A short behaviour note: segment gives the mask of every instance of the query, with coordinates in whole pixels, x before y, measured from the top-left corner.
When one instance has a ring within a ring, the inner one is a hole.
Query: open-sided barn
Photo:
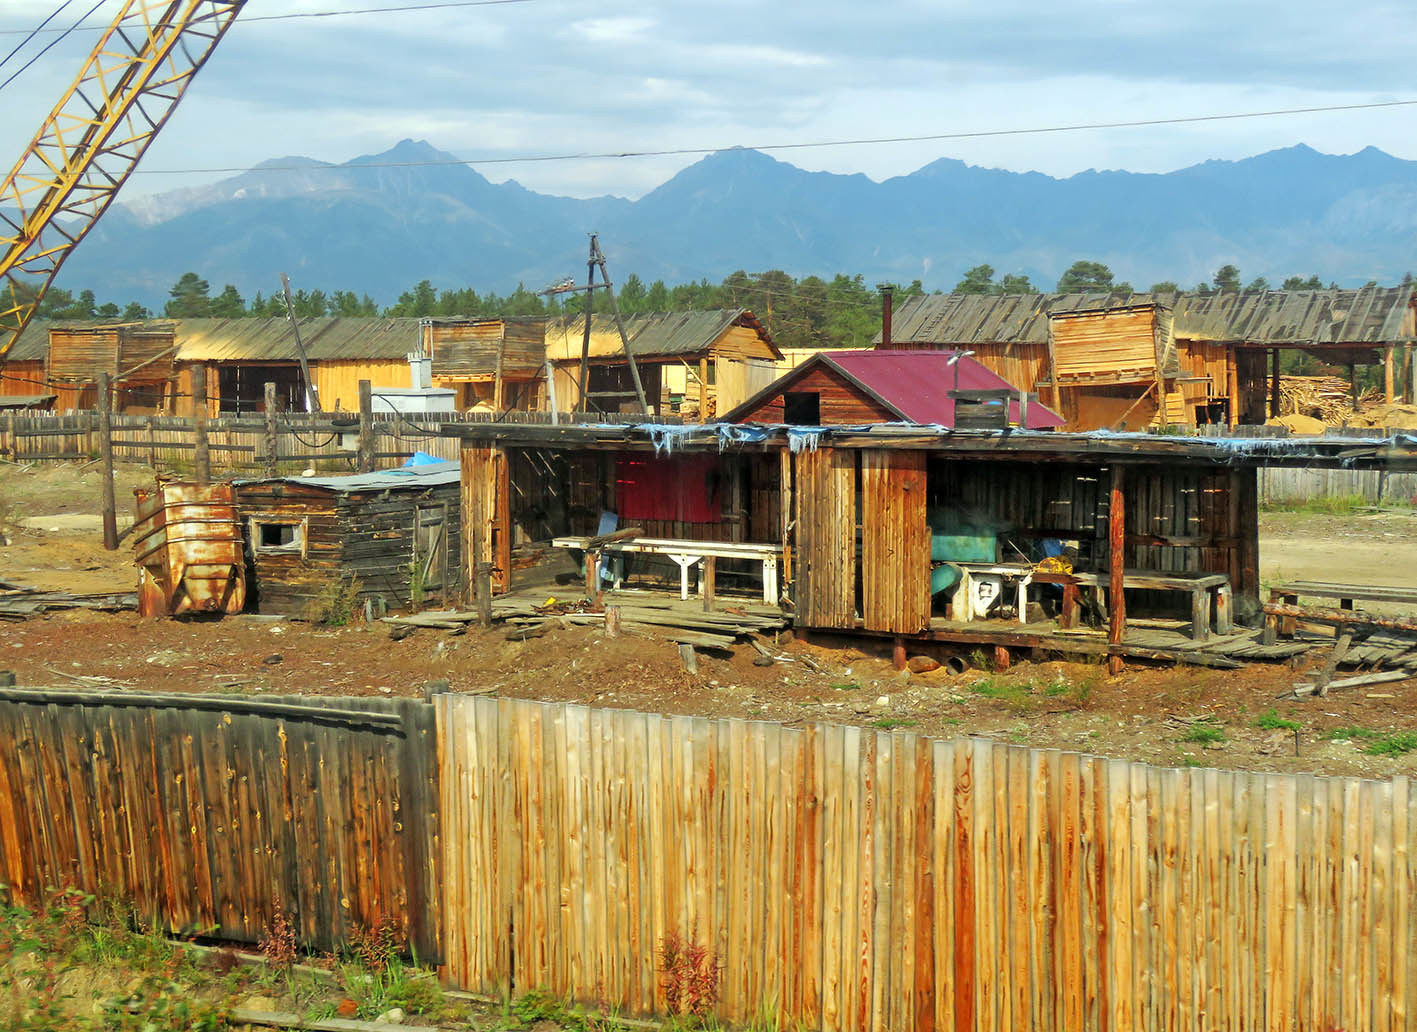
[[[964,349],[1017,388],[1036,391],[1067,419],[1070,429],[1141,428],[1150,425],[1212,423],[1233,425],[1263,423],[1278,405],[1278,356],[1282,350],[1301,349],[1335,365],[1385,364],[1388,399],[1417,387],[1417,366],[1412,357],[1416,315],[1411,286],[1335,290],[1151,294],[937,295],[905,298],[893,314],[891,339],[878,341],[881,348]]]

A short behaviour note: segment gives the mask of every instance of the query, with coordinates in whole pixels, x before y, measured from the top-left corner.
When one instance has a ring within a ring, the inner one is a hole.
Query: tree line
[[[758,316],[781,348],[865,347],[880,330],[881,303],[878,285],[867,285],[861,275],[809,276],[798,278],[779,270],[751,274],[739,269],[715,285],[707,280],[670,286],[660,279],[647,284],[633,272],[615,285],[617,307],[625,315],[655,312],[747,308]],[[298,317],[457,317],[574,317],[585,313],[586,292],[534,292],[520,284],[510,294],[480,293],[472,287],[439,290],[427,278],[400,294],[395,304],[382,307],[367,293],[297,289],[292,293],[290,306]],[[256,293],[249,301],[230,283],[216,294],[198,272],[186,272],[171,286],[161,316],[171,318],[285,318],[288,312],[284,295]],[[135,301],[122,308],[112,302],[99,304],[92,290],[51,289],[43,298],[37,315],[43,319],[134,321],[153,318],[155,313]],[[1079,259],[1057,281],[1056,292],[1134,292],[1130,282],[1117,280],[1107,264]],[[966,271],[954,288],[955,293],[991,295],[1040,293],[1026,275],[1005,274],[996,281],[994,266],[982,263]],[[1237,266],[1228,263],[1193,291],[1203,294],[1272,289],[1264,276],[1245,283]],[[1323,289],[1319,276],[1294,276],[1283,279],[1280,290]],[[896,300],[927,293],[918,279],[905,286],[893,285]],[[592,311],[609,312],[609,298],[603,289],[591,294]],[[1161,281],[1147,288],[1154,294],[1181,290],[1174,281]],[[1402,283],[1413,282],[1409,272]]]

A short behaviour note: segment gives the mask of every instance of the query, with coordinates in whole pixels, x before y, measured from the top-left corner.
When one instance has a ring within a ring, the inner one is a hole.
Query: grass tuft
[[[1259,715],[1254,722],[1256,727],[1267,730],[1279,730],[1296,731],[1301,730],[1302,725],[1296,721],[1280,717],[1275,708],[1271,707]]]

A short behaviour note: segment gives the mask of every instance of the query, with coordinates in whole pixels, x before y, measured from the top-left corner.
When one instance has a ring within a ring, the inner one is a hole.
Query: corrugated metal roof
[[[665,356],[695,354],[708,349],[730,328],[737,325],[755,329],[776,357],[782,357],[767,331],[750,311],[743,309],[713,310],[642,314],[624,317],[626,333],[636,356]],[[553,362],[579,360],[584,335],[584,316],[548,320],[546,332],[547,358]],[[590,356],[599,358],[623,355],[623,349],[613,317],[607,314],[592,314]]]
[[[343,493],[384,490],[419,490],[430,487],[458,483],[460,479],[461,463],[453,460],[359,474],[319,477],[280,477],[263,480],[242,481],[248,483],[281,481],[327,489]]]
[[[791,384],[819,364],[829,367],[877,399],[903,421],[952,428],[955,424],[955,403],[950,391],[1016,389],[970,356],[961,356],[952,364],[956,351],[858,350],[819,352],[722,417],[724,422],[734,422],[772,396],[790,388]],[[1028,429],[1054,429],[1064,426],[1064,420],[1041,402],[1032,402],[1028,409]],[[1018,403],[1011,401],[1011,419],[1018,418]]]
[[[1049,314],[1115,310],[1157,303],[1174,311],[1174,337],[1186,339],[1238,341],[1257,343],[1372,344],[1401,340],[1410,329],[1411,286],[1346,290],[1230,292],[1206,295],[1192,292],[1145,294],[930,295],[903,299],[893,315],[892,342],[967,346],[990,343],[1047,343]]]

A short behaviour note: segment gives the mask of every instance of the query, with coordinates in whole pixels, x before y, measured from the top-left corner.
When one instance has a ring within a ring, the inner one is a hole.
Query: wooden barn
[[[624,325],[651,411],[706,422],[742,403],[776,378],[782,354],[753,313],[744,308],[625,316]],[[638,408],[621,338],[612,316],[592,315],[589,344],[586,348],[583,318],[553,319],[546,324],[546,356],[554,367],[554,398],[557,411],[576,411],[580,401],[579,375],[583,346],[587,352],[587,396],[589,411],[620,412]]]
[[[394,609],[416,609],[428,602],[458,597],[462,591],[459,466],[455,461],[345,476],[295,477],[238,481],[235,487],[236,506],[247,544],[247,604],[260,612],[318,619],[321,613],[343,609],[347,614]]]
[[[1149,426],[1262,423],[1278,409],[1278,354],[1287,349],[1303,350],[1328,363],[1344,365],[1384,364],[1388,400],[1417,391],[1417,363],[1413,362],[1414,302],[1411,286],[1341,290],[1149,294],[938,295],[906,298],[893,312],[891,339],[877,342],[881,349],[964,349],[1011,384],[1036,392],[1065,418],[1070,429],[1141,429]]]
[[[919,642],[1167,659],[1205,648],[1216,666],[1232,662],[1226,655],[1266,655],[1251,629],[1260,614],[1257,470],[1262,464],[1417,468],[1417,451],[1396,441],[1204,439],[1165,435],[952,431],[937,427],[565,426],[450,424],[442,432],[462,439],[465,552],[490,556],[497,590],[544,596],[538,573],[610,526],[635,527],[635,538],[603,545],[600,556],[622,552],[638,564],[649,554],[676,562],[638,565],[625,578],[678,583],[683,597],[695,563],[701,583],[742,586],[765,600],[780,596],[797,630],[859,633]],[[1105,616],[1099,629],[1079,627],[1089,598]],[[1128,622],[1128,613],[1163,622],[1142,627]]]
[[[546,320],[542,318],[455,319],[425,319],[421,325],[424,354],[431,356],[431,373],[434,385],[458,389],[457,407],[464,410],[482,408],[497,412],[512,410],[534,411],[544,406]]]
[[[720,418],[723,422],[783,424],[802,426],[843,425],[902,422],[954,428],[958,425],[1008,427],[1049,430],[1062,426],[1064,420],[1034,398],[1021,393],[974,359],[959,352],[925,351],[856,350],[835,352],[819,352]]]
[[[130,323],[102,325],[56,325],[48,327],[48,344],[43,374],[48,390],[56,394],[56,408],[96,408],[96,389],[100,374],[107,373],[114,384],[114,411],[143,415],[172,410],[176,388],[175,329],[172,323]]]

